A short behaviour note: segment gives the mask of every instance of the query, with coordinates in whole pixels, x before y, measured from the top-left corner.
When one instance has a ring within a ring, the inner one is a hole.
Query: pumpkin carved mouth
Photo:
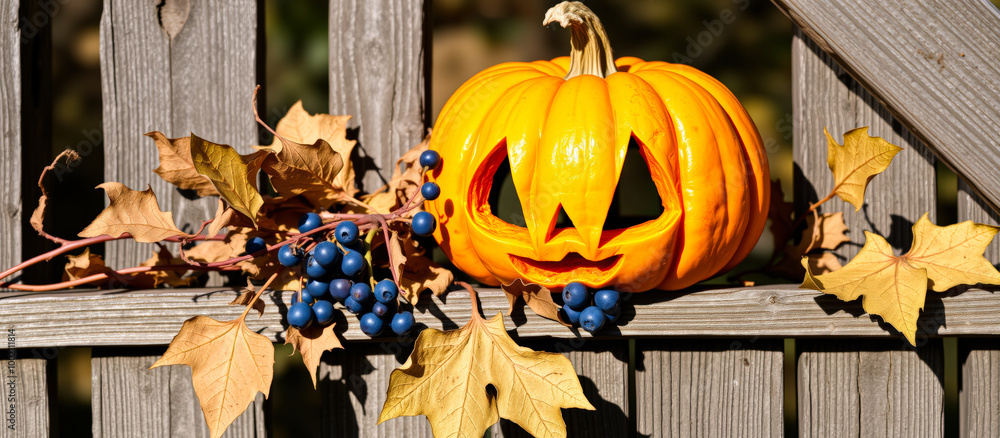
[[[621,255],[614,255],[608,258],[597,261],[589,260],[574,252],[569,254],[560,261],[540,261],[511,254],[509,256],[514,268],[527,278],[552,283],[566,283],[584,278],[594,281],[603,282],[615,275],[618,269]]]

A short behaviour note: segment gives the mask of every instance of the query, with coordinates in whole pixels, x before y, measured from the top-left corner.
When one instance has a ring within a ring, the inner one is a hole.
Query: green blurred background
[[[791,23],[769,2],[761,0],[593,0],[585,2],[602,18],[617,56],[633,55],[649,60],[682,61],[703,70],[725,83],[742,102],[757,125],[768,147],[772,178],[780,179],[786,194],[792,193],[790,66]],[[476,72],[500,62],[545,59],[568,54],[568,31],[540,26],[545,10],[557,1],[517,0],[432,0],[430,20],[433,36],[430,110],[435,117],[453,91]],[[320,1],[268,1],[265,8],[266,38],[266,76],[262,79],[269,115],[301,99],[309,112],[326,112],[328,103],[327,28],[328,3]],[[53,155],[84,140],[83,132],[101,127],[100,39],[99,24],[102,6],[100,0],[71,0],[53,20]],[[276,384],[271,396],[273,437],[316,436],[320,401],[297,357],[287,358],[290,350],[280,346],[276,355]],[[69,347],[58,355],[59,436],[79,436],[90,424],[90,349]],[[103,155],[98,148],[66,185],[82,189],[64,197],[66,209],[79,219],[61,224],[55,235],[73,236],[95,216],[103,203],[101,192],[87,189],[102,182]],[[942,168],[939,218],[945,223],[954,222],[955,175]],[[794,437],[794,383],[787,379],[788,435]],[[734,17],[728,24],[718,21],[727,9]],[[787,370],[791,371],[794,344],[790,342]],[[948,395],[953,407],[955,391]]]

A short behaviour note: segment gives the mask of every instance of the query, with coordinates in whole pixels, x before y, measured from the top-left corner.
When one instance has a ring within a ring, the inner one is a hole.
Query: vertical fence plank
[[[142,134],[156,129],[172,137],[181,137],[193,132],[211,140],[229,144],[244,152],[257,140],[250,100],[256,81],[257,8],[255,0],[192,2],[186,23],[174,39],[170,39],[159,25],[157,3],[105,0],[101,25],[101,59],[106,180],[122,182],[134,190],[142,190],[151,185],[163,210],[172,210],[174,219],[182,230],[194,232],[201,221],[213,217],[216,207],[215,199],[189,200],[190,194],[182,193],[152,172],[158,165],[158,154],[153,142]],[[150,256],[151,247],[133,242],[117,242],[107,246],[108,265],[115,267],[134,266]]]
[[[960,435],[964,437],[1000,436],[1000,340],[987,338],[977,339],[958,339],[959,346],[960,384],[959,394],[960,408]],[[968,220],[994,225],[1000,225],[1000,214],[990,209],[960,180],[958,199],[958,221]],[[995,265],[1000,264],[1000,238],[995,238],[985,253],[985,257]]]
[[[17,27],[19,0],[1,0],[0,5],[0,184],[8,188],[21,188],[21,90],[20,33]],[[0,269],[4,269],[15,264],[20,260],[22,239],[21,218],[21,190],[0,190],[0,235],[5,236],[5,242],[0,247]]]
[[[636,411],[639,436],[783,436],[783,341],[779,339],[724,340],[665,340],[636,340]]]
[[[578,375],[586,397],[598,410],[590,411],[575,409],[562,410],[567,430],[567,436],[630,437],[628,426],[628,345],[627,341],[608,342],[596,341],[581,342],[584,339],[567,339],[569,340],[518,342],[523,345],[536,350],[544,350],[564,353],[571,362]],[[505,437],[527,437],[531,436],[516,424],[508,420],[503,419],[492,428],[494,438]]]
[[[881,137],[904,148],[885,172],[875,177],[867,189],[863,208],[858,213],[848,204],[835,198],[822,208],[822,212],[843,211],[852,244],[844,244],[835,253],[846,261],[856,255],[864,242],[863,231],[868,230],[885,236],[897,251],[906,250],[912,241],[912,224],[926,212],[934,222],[936,205],[935,159],[926,147],[903,127],[880,104],[798,30],[793,41],[793,94],[795,137],[796,200],[800,210],[828,193],[833,184],[826,160],[826,140],[822,130],[825,126],[839,142],[844,131],[869,125],[869,134]],[[868,436],[893,436],[901,433],[908,436],[940,436],[943,432],[943,410],[942,349],[936,340],[913,351],[904,348],[901,340],[884,343],[850,343],[846,348],[839,341],[799,340],[798,349],[803,352],[799,357],[799,431],[801,436],[857,435]],[[925,327],[942,323],[933,315],[922,315],[920,326]],[[836,312],[839,301],[829,300],[824,303]],[[908,399],[919,395],[919,400]]]
[[[347,352],[338,350],[319,366],[319,388],[324,397],[322,436],[351,437],[432,437],[431,428],[424,416],[400,417],[376,425],[386,398],[386,392],[391,372],[405,360],[414,347],[412,343],[384,342],[380,343],[353,343]]]
[[[210,436],[199,402],[193,390],[190,367],[182,366],[169,366],[148,370],[160,355],[144,355],[150,351],[138,351],[134,349],[94,349],[92,361],[92,397],[93,437],[179,437],[206,438]],[[247,409],[227,430],[223,437],[262,438],[266,436],[262,395],[258,394],[256,399]]]
[[[944,432],[943,409],[943,373],[942,344],[940,339],[935,339],[916,349],[910,348],[895,340],[832,340],[804,343],[799,346],[798,368],[799,437],[849,436],[876,437],[905,436],[941,436]]]
[[[329,37],[330,113],[353,115],[348,127],[359,129],[356,167],[366,192],[372,192],[382,186],[392,174],[393,166],[402,153],[419,143],[424,136],[425,118],[425,68],[424,25],[424,0],[330,0]]]
[[[19,350],[0,350],[0,359],[4,364],[3,371],[0,375],[0,385],[3,396],[0,403],[3,421],[0,425],[0,438],[31,438],[48,436],[50,431],[49,404],[47,376],[47,363],[46,359],[24,358],[11,359],[19,355],[25,355],[29,351]],[[14,401],[8,400],[13,391]],[[11,362],[14,369],[9,368]]]

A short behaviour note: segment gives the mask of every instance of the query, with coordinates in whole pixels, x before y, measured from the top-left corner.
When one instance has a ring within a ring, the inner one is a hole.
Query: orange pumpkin
[[[571,28],[571,56],[545,61],[503,63],[482,71],[459,88],[446,104],[436,123],[429,147],[441,155],[441,165],[427,176],[441,186],[441,197],[424,205],[439,221],[434,236],[456,266],[485,284],[507,284],[518,278],[555,289],[575,280],[593,287],[613,287],[621,291],[672,290],[685,288],[735,266],[752,250],[764,227],[769,199],[769,169],[759,133],[743,107],[723,84],[693,67],[628,57],[613,60],[607,37],[597,17],[579,2],[564,2],[548,10],[543,25],[554,21]],[[662,204],[661,215],[627,228],[604,229],[629,144],[637,145]],[[503,162],[508,162],[526,226],[507,223],[493,214],[489,201],[495,175]],[[573,227],[556,227],[560,210],[572,220]]]

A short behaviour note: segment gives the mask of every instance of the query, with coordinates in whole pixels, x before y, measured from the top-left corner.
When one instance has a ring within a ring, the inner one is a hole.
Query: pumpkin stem
[[[617,71],[607,35],[598,17],[588,8],[579,1],[564,1],[552,7],[546,12],[543,25],[547,25],[553,22],[558,22],[562,27],[571,29],[571,64],[565,79],[585,74],[593,75],[604,78]]]

